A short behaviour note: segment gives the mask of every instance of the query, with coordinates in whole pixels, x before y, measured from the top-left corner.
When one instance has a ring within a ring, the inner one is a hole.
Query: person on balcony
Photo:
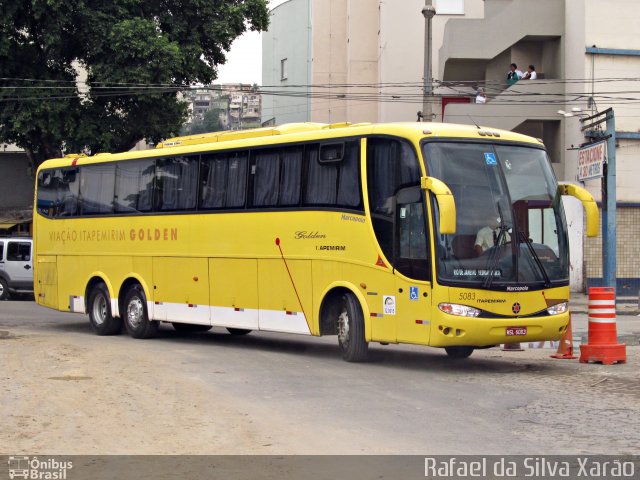
[[[522,80],[533,80],[537,79],[537,74],[535,70],[535,66],[530,64],[527,71],[522,78]]]
[[[507,74],[507,84],[512,85],[522,78],[523,74],[523,72],[522,71],[518,69],[517,64],[513,63],[511,63],[509,72]]]
[[[487,99],[487,95],[482,87],[477,88],[477,94],[475,99],[475,103],[482,104],[486,103]]]

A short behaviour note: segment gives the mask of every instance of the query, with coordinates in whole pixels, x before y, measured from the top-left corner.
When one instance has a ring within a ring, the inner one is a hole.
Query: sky
[[[227,83],[262,84],[262,55],[261,33],[255,32],[247,32],[234,41],[227,55],[227,63],[218,68],[218,78],[215,83]]]
[[[227,63],[218,68],[218,78],[215,83],[229,83],[262,84],[262,51],[261,34],[257,32],[253,32],[249,31],[234,41],[227,55]],[[269,8],[272,9],[288,0],[269,0]]]

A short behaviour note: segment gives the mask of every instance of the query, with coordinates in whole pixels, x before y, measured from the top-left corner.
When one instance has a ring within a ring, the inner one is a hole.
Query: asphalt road
[[[640,346],[627,347],[628,363],[608,366],[550,359],[550,348],[505,353],[496,348],[476,352],[467,360],[451,360],[440,350],[425,347],[371,344],[371,362],[352,365],[341,360],[335,337],[318,338],[258,332],[239,338],[219,328],[203,334],[176,333],[170,325],[163,325],[156,340],[136,340],[127,336],[99,337],[93,334],[86,316],[46,310],[29,301],[0,302],[0,413],[4,421],[0,434],[0,454],[288,454],[458,454],[640,454]]]

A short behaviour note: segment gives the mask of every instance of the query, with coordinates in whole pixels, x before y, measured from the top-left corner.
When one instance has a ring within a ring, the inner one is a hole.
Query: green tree
[[[65,152],[126,151],[143,139],[153,142],[178,134],[186,116],[186,103],[178,99],[177,93],[193,83],[210,84],[217,76],[216,66],[222,64],[233,40],[247,30],[264,30],[268,25],[267,0],[46,0],[2,0],[3,14],[0,18],[0,141],[15,144],[25,149],[34,165]]]
[[[220,120],[220,114],[224,111],[219,108],[212,108],[204,114],[202,119],[195,120],[184,127],[182,134],[186,135],[190,135],[203,133],[220,131],[224,129],[224,126]]]

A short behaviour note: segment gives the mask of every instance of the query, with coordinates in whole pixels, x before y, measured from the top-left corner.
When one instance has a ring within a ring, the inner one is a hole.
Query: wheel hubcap
[[[344,344],[348,342],[349,336],[349,317],[347,312],[345,308],[338,317],[338,338],[340,342]]]
[[[94,319],[96,324],[101,325],[105,322],[107,315],[107,301],[103,295],[96,296],[93,306],[93,313]]]
[[[133,297],[130,301],[127,307],[127,318],[129,323],[132,327],[137,328],[141,324],[144,314],[143,305],[141,299],[137,297]]]

